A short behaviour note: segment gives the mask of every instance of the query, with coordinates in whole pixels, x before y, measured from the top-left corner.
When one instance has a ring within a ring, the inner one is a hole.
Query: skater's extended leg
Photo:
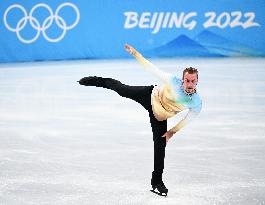
[[[81,79],[79,82],[81,85],[90,86],[102,87],[105,88],[110,89],[118,93],[120,96],[128,98],[133,100],[141,104],[145,109],[149,110],[151,105],[151,94],[153,87],[154,86],[132,86],[126,85],[115,79],[110,78],[106,78],[94,76],[89,76],[91,77],[86,77]]]

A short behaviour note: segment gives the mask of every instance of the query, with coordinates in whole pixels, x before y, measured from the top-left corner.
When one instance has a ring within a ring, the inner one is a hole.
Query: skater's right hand
[[[162,137],[165,137],[166,138],[166,142],[167,144],[169,140],[175,133],[171,131],[167,131]]]
[[[124,44],[126,45],[124,47],[126,51],[132,55],[135,55],[136,51],[133,47],[128,44]]]

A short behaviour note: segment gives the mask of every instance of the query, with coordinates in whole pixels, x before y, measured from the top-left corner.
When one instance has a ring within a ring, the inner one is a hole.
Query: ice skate
[[[105,82],[103,78],[102,77],[92,76],[88,76],[90,77],[85,77],[81,79],[78,81],[76,82],[79,82],[80,85],[89,86],[104,87],[105,87]]]
[[[164,184],[163,181],[157,184],[153,185],[152,186],[152,190],[149,190],[152,192],[161,196],[165,196],[166,198],[168,191],[168,190]]]

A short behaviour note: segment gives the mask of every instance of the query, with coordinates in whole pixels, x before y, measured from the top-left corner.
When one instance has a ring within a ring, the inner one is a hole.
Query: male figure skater
[[[201,109],[201,100],[196,90],[196,86],[198,81],[198,70],[192,67],[184,69],[183,73],[182,80],[171,74],[164,72],[156,67],[131,46],[127,44],[125,46],[125,50],[136,58],[146,69],[150,71],[164,82],[164,85],[160,86],[132,86],[123,84],[119,81],[111,78],[104,78],[95,76],[85,77],[78,81],[81,85],[101,87],[113,90],[123,97],[129,98],[139,103],[148,111],[153,134],[154,148],[154,170],[152,173],[151,184],[153,189],[152,191],[163,196],[167,196],[168,190],[162,180],[162,176],[164,167],[165,149],[168,140],[178,131],[191,119],[199,113]],[[186,116],[173,127],[167,131],[167,119],[186,109],[190,109]]]

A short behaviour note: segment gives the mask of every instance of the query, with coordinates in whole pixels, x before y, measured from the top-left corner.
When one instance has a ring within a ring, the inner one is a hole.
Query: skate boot
[[[162,180],[162,177],[158,178],[154,178],[154,176],[151,180],[152,190],[149,190],[152,192],[157,194],[161,196],[165,196],[166,198],[168,191],[168,190],[164,184]]]
[[[103,87],[107,87],[105,85],[105,79],[101,77],[93,76],[88,76],[90,77],[85,77],[81,79],[78,81],[76,82],[79,82],[80,85],[89,86]]]

